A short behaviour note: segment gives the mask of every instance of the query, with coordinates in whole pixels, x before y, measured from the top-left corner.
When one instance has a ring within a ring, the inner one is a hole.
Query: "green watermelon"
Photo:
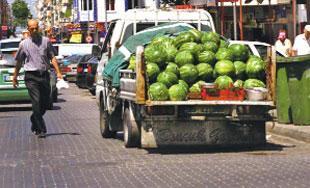
[[[244,79],[245,77],[246,64],[244,62],[240,61],[236,61],[234,62],[236,77],[239,79]]]
[[[177,53],[175,59],[175,63],[180,67],[186,64],[193,64],[194,62],[194,56],[190,53],[192,52],[186,51],[181,51]]]
[[[174,73],[165,71],[163,72],[162,72],[158,75],[157,80],[157,82],[160,82],[166,85],[167,87],[168,88],[173,85],[178,83],[178,78]]]
[[[246,73],[249,79],[250,78],[254,78],[261,79],[265,78],[265,63],[262,59],[254,57],[248,59],[246,66]]]
[[[134,71],[136,67],[136,61],[135,63],[136,58],[135,55],[133,55],[130,57],[128,69],[133,70]]]
[[[201,38],[201,42],[203,43],[210,42],[215,42],[218,46],[220,43],[220,35],[214,32],[207,32],[203,33],[203,34]]]
[[[160,69],[156,63],[148,63],[146,66],[146,71],[150,81],[152,82],[155,81],[159,73],[160,73]]]
[[[235,74],[235,67],[233,63],[234,62],[232,62],[228,60],[221,60],[216,63],[214,68],[216,75],[223,76],[223,75],[232,76],[232,78]]]
[[[186,91],[187,93],[189,89],[189,88],[188,84],[183,80],[180,80],[179,79],[178,84],[182,85],[182,86]]]
[[[180,33],[177,37],[174,38],[174,45],[178,48],[184,43],[189,42],[193,42],[195,41],[195,37],[192,33],[188,32],[184,32]]]
[[[147,61],[151,62],[156,63],[160,66],[164,65],[166,60],[167,60],[167,54],[165,50],[160,45],[154,46],[156,45],[150,45],[146,47],[144,53],[146,61]]]
[[[200,53],[198,57],[199,64],[200,63],[207,63],[211,65],[214,65],[216,61],[215,54],[211,51],[204,51]]]
[[[218,51],[219,47],[215,42],[206,42],[203,44],[204,50],[209,51],[211,51],[215,53]]]
[[[197,65],[196,66],[196,67],[199,73],[198,78],[199,79],[204,81],[208,81],[211,80],[211,79],[213,75],[213,70],[212,66],[206,63],[201,63]]]
[[[191,64],[186,64],[179,68],[180,76],[180,78],[186,82],[187,84],[191,84],[195,82],[198,77],[199,73],[195,65]]]
[[[233,44],[229,46],[228,49],[233,53],[233,57],[234,61],[246,61],[248,59],[249,55],[249,51],[248,47],[242,44]]]
[[[172,85],[169,89],[169,99],[172,101],[182,101],[186,99],[187,93],[187,92],[182,85],[178,84],[174,84],[176,85]]]
[[[157,82],[152,84],[151,84],[148,91],[149,95],[151,100],[156,101],[164,101],[169,99],[169,93],[167,88],[163,83]]]
[[[222,39],[220,40],[220,44],[219,48],[228,48],[229,44],[230,43]]]
[[[172,44],[168,44],[166,45],[165,45],[164,49],[166,52],[167,56],[166,61],[170,62],[174,61],[175,57],[178,52],[177,48],[173,45]]]
[[[255,79],[247,79],[244,83],[244,88],[248,89],[256,87],[261,87],[265,88],[266,86],[261,80]]]
[[[232,61],[234,56],[233,55],[233,54],[229,49],[225,48],[220,48],[215,55],[217,60],[228,60]]]
[[[182,44],[182,45],[179,50],[180,51],[189,51],[193,54],[192,55],[196,56],[197,55],[202,51],[201,46],[194,42],[189,42]]]
[[[202,35],[202,32],[196,29],[192,29],[188,31],[192,34],[193,34],[194,38],[195,38],[195,42],[200,43]]]
[[[165,71],[174,73],[175,75],[179,75],[179,69],[177,65],[178,64],[172,63],[174,62],[169,62],[167,66],[166,67]]]
[[[201,86],[206,82],[202,81],[199,81],[197,82],[190,87],[189,91],[192,93],[201,93]]]
[[[220,76],[215,80],[215,84],[216,83],[218,88],[221,89],[226,89],[230,88],[233,84],[233,80],[228,76],[224,75],[225,76]]]

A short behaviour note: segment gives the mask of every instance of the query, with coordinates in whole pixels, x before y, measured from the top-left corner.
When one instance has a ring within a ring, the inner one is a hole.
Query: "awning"
[[[270,2],[269,4],[269,0],[263,0],[262,4],[261,2],[260,4],[257,0],[253,0],[249,3],[245,3],[249,0],[242,0],[242,6],[261,6],[276,5],[287,4],[291,4],[291,0],[270,0]],[[224,2],[223,5],[226,6],[232,6],[234,5],[230,2]],[[218,4],[220,7],[221,3],[220,0],[218,0]],[[239,0],[236,4],[237,6],[241,4],[240,3]]]

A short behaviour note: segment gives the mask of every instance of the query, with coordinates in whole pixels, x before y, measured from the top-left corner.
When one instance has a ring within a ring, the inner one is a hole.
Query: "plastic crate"
[[[191,93],[188,93],[187,97],[188,99],[192,99],[193,101],[193,99],[200,100],[202,99],[202,97],[201,93],[195,93],[189,92]]]
[[[243,89],[234,88],[228,89],[207,88],[202,88],[202,92],[201,95],[203,100],[234,100],[243,101],[245,98],[245,90]]]

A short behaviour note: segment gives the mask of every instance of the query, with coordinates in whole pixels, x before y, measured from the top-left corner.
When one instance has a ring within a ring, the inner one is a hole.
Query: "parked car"
[[[75,82],[76,80],[77,69],[77,65],[82,57],[84,56],[75,54],[67,57],[59,61],[59,65],[62,73],[64,77],[64,79],[70,82]]]
[[[23,39],[19,38],[15,38],[11,39],[0,40],[0,103],[9,102],[15,102],[22,101],[29,102],[30,98],[24,80],[25,72],[23,68],[21,68],[18,78],[19,84],[18,88],[13,88],[12,82],[13,78],[13,75],[16,63],[15,59],[15,55],[18,49],[20,41]],[[51,87],[50,100],[48,108],[51,109],[53,108],[53,102],[57,100],[58,91],[56,87],[57,76],[53,68],[51,68],[50,73],[50,83]]]
[[[95,95],[96,87],[96,78],[98,64],[99,62],[98,58],[94,57],[87,62],[87,71],[88,69],[86,76],[86,81],[87,87],[92,95]]]
[[[80,60],[77,66],[76,84],[79,88],[81,88],[87,89],[87,79],[88,65],[88,61],[95,61],[92,59],[96,58],[92,55],[84,55]]]

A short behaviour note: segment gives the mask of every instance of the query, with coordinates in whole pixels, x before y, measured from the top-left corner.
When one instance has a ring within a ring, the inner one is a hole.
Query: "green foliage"
[[[21,0],[15,0],[12,4],[12,12],[14,17],[15,17],[14,21],[14,25],[18,25],[25,26],[27,24],[27,20],[29,16],[31,16],[30,10],[28,9],[27,4],[25,1]]]

